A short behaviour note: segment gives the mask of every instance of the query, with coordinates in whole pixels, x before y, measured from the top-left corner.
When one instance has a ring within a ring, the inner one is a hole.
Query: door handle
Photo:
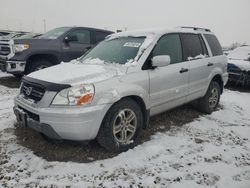
[[[206,65],[209,67],[209,66],[213,66],[214,64],[210,62]]]
[[[178,72],[182,73],[187,72],[190,70],[183,68]]]

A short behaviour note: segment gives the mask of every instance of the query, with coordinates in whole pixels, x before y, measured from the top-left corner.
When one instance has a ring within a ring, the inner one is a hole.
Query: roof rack
[[[181,26],[180,28],[181,28],[185,29],[183,28],[188,29],[199,30],[208,31],[206,32],[211,32],[211,30],[206,28],[192,27]]]

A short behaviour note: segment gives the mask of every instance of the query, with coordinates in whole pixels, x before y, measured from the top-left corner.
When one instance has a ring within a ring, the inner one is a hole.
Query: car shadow
[[[48,161],[57,161],[64,162],[69,161],[85,163],[103,159],[112,158],[120,153],[113,153],[107,151],[103,148],[94,140],[87,143],[75,142],[71,141],[53,142],[45,138],[39,133],[28,128],[20,127],[15,127],[15,134],[17,139],[17,143],[24,147],[29,149],[36,155]],[[150,118],[150,124],[147,130],[143,130],[139,136],[139,138],[135,145],[141,144],[151,139],[151,136],[158,132],[165,132],[170,129],[171,126],[178,126],[180,127],[185,124],[191,122],[202,114],[199,112],[190,105],[186,105],[172,110]]]
[[[19,88],[20,84],[20,79],[19,79],[15,77],[10,75],[11,76],[8,76],[0,77],[0,85],[2,85],[9,88]]]
[[[246,93],[250,93],[250,86],[246,86],[239,84],[229,82],[225,87],[225,88],[233,91],[237,91]]]

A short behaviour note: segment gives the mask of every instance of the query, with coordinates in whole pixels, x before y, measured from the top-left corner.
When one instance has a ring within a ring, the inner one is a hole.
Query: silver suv
[[[80,141],[97,139],[99,143],[109,151],[123,151],[133,146],[141,129],[147,128],[149,121],[149,117],[192,101],[196,101],[197,105],[202,112],[211,113],[218,105],[224,86],[228,80],[227,65],[227,60],[215,35],[209,29],[193,28],[179,28],[172,30],[155,30],[117,33],[109,36],[93,49],[80,58],[76,60],[32,73],[22,79],[20,93],[15,99],[14,111],[20,125],[32,128],[53,139],[63,139]]]

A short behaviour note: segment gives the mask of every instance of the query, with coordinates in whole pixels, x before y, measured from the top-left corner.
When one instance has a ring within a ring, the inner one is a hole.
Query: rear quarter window
[[[212,55],[215,56],[223,55],[222,47],[221,46],[218,40],[215,35],[207,34],[204,35],[209,45],[212,52]]]
[[[112,33],[103,32],[99,31],[95,31],[96,42],[98,43],[105,39],[106,36]]]

